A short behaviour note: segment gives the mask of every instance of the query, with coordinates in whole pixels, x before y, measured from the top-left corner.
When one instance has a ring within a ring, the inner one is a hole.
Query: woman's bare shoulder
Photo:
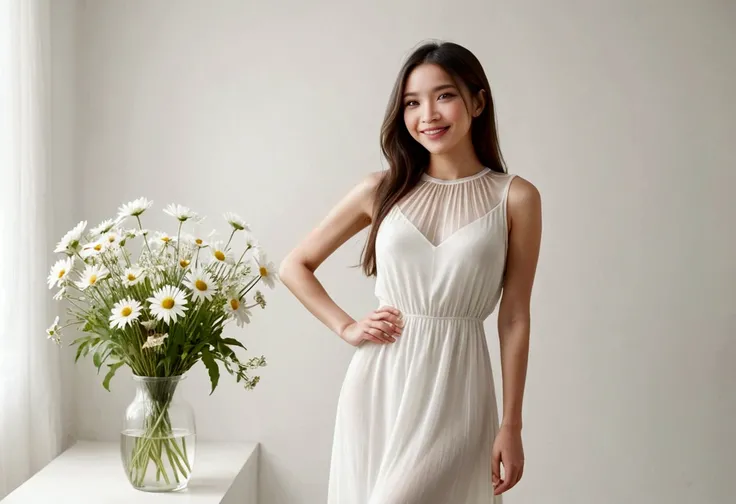
[[[541,196],[537,187],[529,180],[518,175],[513,175],[510,185],[508,198],[510,207],[515,207],[518,209],[527,210],[541,204]]]
[[[388,171],[384,170],[376,171],[371,172],[365,177],[363,181],[371,190],[375,190],[388,173]]]

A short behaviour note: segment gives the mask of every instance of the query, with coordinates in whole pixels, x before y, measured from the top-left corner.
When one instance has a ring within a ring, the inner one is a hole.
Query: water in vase
[[[179,490],[186,487],[191,476],[195,454],[196,435],[190,431],[181,429],[173,429],[170,436],[148,437],[145,430],[128,429],[121,433],[121,455],[126,475],[133,486],[140,490],[152,492],[162,492]]]

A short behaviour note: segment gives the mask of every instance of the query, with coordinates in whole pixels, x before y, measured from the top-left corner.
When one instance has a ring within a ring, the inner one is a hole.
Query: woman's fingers
[[[504,478],[496,488],[494,492],[497,496],[498,495],[507,491],[514,487],[520,479],[523,466],[519,464],[504,464]]]
[[[382,311],[378,310],[372,314],[371,318],[375,321],[384,320],[388,322],[398,329],[399,328],[403,327],[404,323],[400,316],[398,310],[392,309]]]
[[[386,306],[384,305],[376,310],[376,312],[385,312],[390,313],[396,316],[400,316],[400,311],[394,307],[390,306]]]
[[[403,328],[403,322],[400,318],[400,312],[396,308],[384,306],[372,312],[367,325],[372,329],[371,334],[386,342],[395,342],[395,337],[401,335]]]
[[[366,332],[372,335],[382,343],[386,343],[393,342],[394,339],[381,330],[374,327],[370,327],[366,329]]]
[[[493,454],[492,459],[492,481],[495,487],[502,482],[501,478],[500,465],[501,460],[500,456],[500,452],[498,452]]]
[[[381,340],[371,334],[367,332],[364,332],[364,340],[373,342],[377,344],[384,344],[384,341]]]

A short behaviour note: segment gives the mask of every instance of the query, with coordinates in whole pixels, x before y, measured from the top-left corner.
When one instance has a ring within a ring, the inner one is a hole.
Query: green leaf
[[[196,356],[200,353],[203,348],[208,346],[209,345],[205,342],[201,342],[203,343],[198,343],[190,353],[195,355]]]
[[[102,364],[101,359],[101,355],[99,351],[99,350],[94,353],[93,358],[93,362],[99,373],[99,368],[100,368]]]
[[[120,361],[113,364],[107,364],[110,369],[106,375],[103,381],[103,386],[106,390],[110,391],[109,387],[110,381],[114,375],[118,368],[124,365],[124,361]]]
[[[89,342],[88,340],[84,341],[78,346],[74,362],[76,363],[82,354],[88,346]]]
[[[104,364],[108,359],[113,352],[113,347],[108,345],[102,354],[101,359],[101,364]]]
[[[223,338],[222,340],[225,344],[233,346],[237,346],[245,350],[247,350],[240,341],[237,340],[233,338]]]
[[[217,349],[223,358],[224,359],[231,359],[236,360],[237,358],[233,349],[232,349],[223,342],[218,342]]]
[[[206,346],[202,348],[202,360],[206,367],[207,367],[212,386],[212,391],[211,389],[210,395],[212,394],[217,386],[219,379],[220,373],[219,368],[208,348]]]
[[[181,347],[178,343],[172,342],[170,342],[167,349],[167,357],[168,357],[170,361],[179,354],[179,350]]]
[[[81,343],[81,342],[86,341],[88,342],[90,337],[88,336],[82,336],[69,343],[69,346],[74,346]]]

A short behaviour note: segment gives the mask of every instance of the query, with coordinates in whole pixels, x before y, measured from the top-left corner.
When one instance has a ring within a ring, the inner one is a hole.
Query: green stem
[[[138,488],[144,487],[148,464],[152,462],[155,468],[155,478],[158,483],[163,476],[166,485],[170,485],[173,479],[177,485],[191,474],[191,467],[187,456],[183,437],[182,442],[185,451],[181,450],[175,437],[169,416],[169,410],[173,396],[175,386],[170,383],[149,383],[142,385],[147,388],[153,404],[153,414],[147,419],[143,436],[137,439],[132,451],[128,469],[131,482]],[[164,460],[168,461],[169,468],[165,467]],[[171,479],[169,471],[174,471]]]

